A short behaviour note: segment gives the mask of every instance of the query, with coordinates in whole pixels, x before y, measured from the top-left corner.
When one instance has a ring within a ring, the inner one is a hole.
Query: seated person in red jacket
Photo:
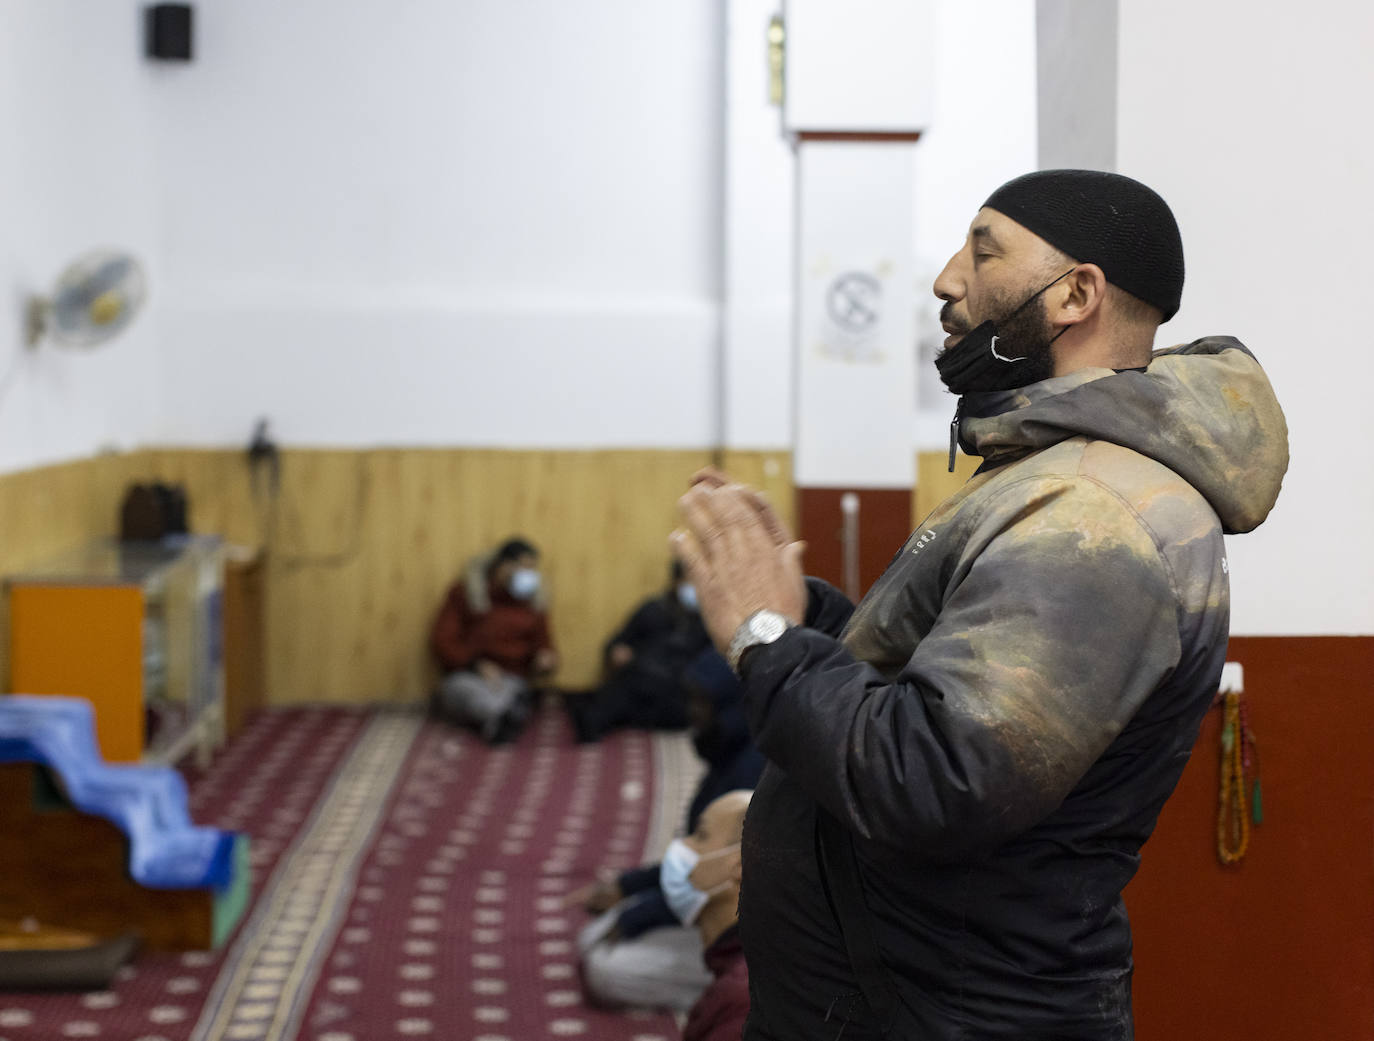
[[[437,714],[449,721],[474,727],[487,742],[495,743],[515,739],[530,714],[533,699],[531,683],[541,680],[556,668],[558,659],[551,642],[547,615],[539,595],[541,582],[537,549],[525,539],[511,538],[490,555],[477,559],[450,589],[432,628],[431,647],[444,674],[432,701]]]
[[[594,741],[610,731],[623,727],[651,729],[684,729],[687,725],[687,696],[682,679],[683,670],[703,650],[712,645],[696,607],[695,589],[685,580],[681,563],[672,561],[669,586],[662,593],[642,603],[607,642],[604,651],[605,679],[600,687],[588,693],[569,696],[566,702],[579,743]]]
[[[749,1010],[748,973],[738,932],[738,906],[742,872],[740,851],[744,818],[752,792],[735,790],[718,798],[705,808],[692,835],[671,844],[663,862],[661,883],[670,904],[682,920],[694,922],[700,936],[705,964],[714,978],[691,1009],[683,1030],[683,1041],[739,1041]]]

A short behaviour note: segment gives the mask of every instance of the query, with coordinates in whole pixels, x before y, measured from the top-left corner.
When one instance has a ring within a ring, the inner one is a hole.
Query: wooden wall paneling
[[[797,502],[793,478],[791,456],[789,452],[754,452],[727,450],[722,455],[723,469],[736,480],[759,489],[766,495],[790,530],[797,531]]]
[[[326,502],[327,525],[301,529],[308,532],[289,572],[297,593],[307,599],[297,609],[310,613],[310,653],[298,661],[298,672],[288,689],[307,691],[308,700],[396,700],[407,688],[387,686],[393,679],[391,664],[410,655],[400,617],[404,589],[405,525],[413,511],[403,495],[401,468],[394,452],[376,451],[345,457],[315,452],[308,486]]]
[[[360,591],[364,583],[368,512],[374,500],[369,488],[372,467],[366,453],[331,450],[295,450],[284,452],[268,554],[268,698],[275,703],[374,700],[367,668],[371,660],[367,649],[358,646]]]
[[[564,659],[557,682],[575,688],[598,680],[600,645],[639,601],[667,585],[668,534],[678,523],[676,502],[694,472],[712,460],[707,450],[510,451],[478,449],[284,450],[276,503],[252,484],[243,451],[158,448],[0,478],[0,571],[69,549],[90,537],[115,534],[119,500],[128,481],[162,479],[186,486],[193,531],[222,534],[233,544],[265,550],[265,679],[267,703],[413,701],[425,696],[435,679],[426,644],[429,626],[444,591],[471,559],[511,534],[525,534],[543,548],[555,635]],[[735,477],[766,490],[787,522],[796,523],[790,461],[787,453],[729,452],[721,460]]]
[[[128,476],[136,470],[143,453],[104,455],[85,460],[0,475],[0,572],[9,573],[70,549],[91,538],[114,535],[117,530],[119,506]]]
[[[432,449],[356,453],[288,452],[284,458],[278,535],[270,547],[269,697],[272,702],[414,700],[423,696],[435,679],[426,644],[429,625],[445,590],[472,558],[513,533],[527,536],[543,549],[556,640],[565,661],[557,681],[570,686],[588,686],[597,679],[600,643],[638,600],[666,584],[668,533],[676,523],[676,500],[690,475],[708,460],[706,453],[693,451],[530,452]],[[366,489],[361,542],[354,557],[344,560],[356,506],[360,464]]]
[[[514,533],[530,538],[542,549],[555,636],[564,660],[557,681],[572,688],[592,685],[599,677],[600,645],[639,600],[663,588],[667,580],[667,535],[677,523],[676,501],[691,475],[710,459],[700,451],[611,451],[391,450],[366,453],[367,497],[364,537],[356,562],[327,567],[310,562],[327,546],[339,551],[338,528],[356,485],[355,462],[329,453],[286,453],[279,532],[271,557],[276,563],[271,615],[290,619],[269,635],[269,684],[272,701],[413,700],[424,695],[435,679],[426,643],[429,626],[443,594],[471,559]],[[795,517],[787,458],[735,452],[727,462],[736,476],[769,490],[789,522]],[[302,507],[337,520],[313,529],[299,515]]]
[[[642,599],[667,587],[670,556],[667,537],[678,524],[677,502],[692,474],[709,460],[705,452],[601,452],[572,455],[564,453],[559,461],[558,500],[529,532],[545,548],[552,600],[554,630],[565,662],[558,681],[572,687],[590,686],[600,678],[600,645]]]
[[[395,653],[374,656],[368,675],[379,694],[416,696],[429,688],[433,675],[425,645],[429,626],[444,588],[436,550],[438,534],[452,524],[447,509],[436,509],[443,491],[439,486],[437,460],[433,452],[375,452],[372,498],[375,518],[368,532],[376,531],[381,544],[370,547],[363,568],[371,567],[372,578],[356,594],[375,597],[374,622],[353,635],[360,652],[374,639],[397,649]]]
[[[445,591],[470,559],[516,528],[522,518],[532,511],[517,500],[538,495],[538,473],[524,453],[508,453],[413,450],[372,453],[371,517],[355,596],[360,605],[350,637],[360,674],[367,676],[375,696],[412,700],[428,690],[436,676],[427,649],[428,627]]]

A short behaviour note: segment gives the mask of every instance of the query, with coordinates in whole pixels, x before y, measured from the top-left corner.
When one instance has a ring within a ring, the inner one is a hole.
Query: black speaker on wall
[[[191,4],[169,3],[147,5],[145,10],[146,24],[146,56],[156,59],[189,61],[192,57],[192,40],[193,12]]]

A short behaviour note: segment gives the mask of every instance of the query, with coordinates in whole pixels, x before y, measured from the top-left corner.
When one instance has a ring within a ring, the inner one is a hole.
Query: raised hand
[[[804,544],[792,541],[781,521],[757,492],[740,484],[721,483],[714,476],[696,481],[679,502],[684,524],[671,538],[672,548],[697,590],[703,621],[717,649],[724,653],[738,627],[757,610],[770,608],[798,624],[805,615],[806,593],[801,566]]]

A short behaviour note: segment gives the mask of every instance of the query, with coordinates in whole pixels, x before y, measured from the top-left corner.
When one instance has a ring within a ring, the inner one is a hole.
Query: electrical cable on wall
[[[291,540],[295,547],[305,543],[304,526],[299,511],[285,504],[282,489],[282,462],[279,449],[269,436],[266,418],[257,423],[247,454],[250,471],[250,486],[258,517],[260,544],[271,554],[276,566],[288,572],[308,568],[336,568],[345,566],[361,555],[364,519],[370,484],[367,460],[359,453],[355,463],[352,528],[342,548],[336,551],[316,552],[277,546],[284,529],[279,522],[284,519],[293,536]]]

